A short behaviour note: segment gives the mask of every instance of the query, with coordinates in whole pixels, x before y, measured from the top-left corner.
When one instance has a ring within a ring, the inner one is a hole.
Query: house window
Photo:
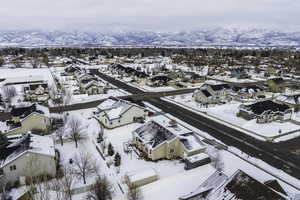
[[[176,151],[174,149],[170,149],[170,153],[172,154]]]
[[[16,165],[12,165],[11,167],[10,165],[10,171],[16,170]]]
[[[111,121],[110,124],[111,125],[114,123]]]

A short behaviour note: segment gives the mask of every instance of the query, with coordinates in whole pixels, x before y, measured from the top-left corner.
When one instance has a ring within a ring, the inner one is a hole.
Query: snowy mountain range
[[[68,32],[58,31],[0,31],[0,47],[14,46],[23,47],[52,46],[123,46],[127,45],[132,46],[216,46],[220,45],[231,46],[300,46],[300,32],[284,32],[259,29],[244,30],[217,28],[213,29],[210,29],[194,31],[176,32],[164,32],[130,31],[109,32],[105,33],[97,32],[84,32],[72,31]]]

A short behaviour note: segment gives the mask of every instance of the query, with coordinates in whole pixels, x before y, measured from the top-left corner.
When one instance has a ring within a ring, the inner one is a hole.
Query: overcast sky
[[[210,27],[234,27],[243,29],[248,28],[257,28],[276,29],[296,31],[300,31],[300,0],[197,0],[94,0],[1,0],[0,15],[0,30],[36,29],[51,30],[106,31],[125,30],[129,29],[134,30],[169,31],[195,30]]]

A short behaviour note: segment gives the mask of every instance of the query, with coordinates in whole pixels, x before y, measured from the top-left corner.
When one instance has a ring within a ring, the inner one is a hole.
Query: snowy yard
[[[132,136],[131,132],[137,128],[141,126],[141,124],[135,123],[127,126],[122,127],[110,130],[105,130],[105,135],[107,138],[108,142],[111,142],[114,148],[121,156],[121,165],[119,177],[121,180],[127,172],[137,171],[140,170],[152,168],[156,171],[160,179],[179,173],[184,171],[183,167],[185,166],[177,160],[164,160],[156,162],[146,161],[138,158],[136,154],[133,151],[132,155],[124,153],[123,148],[123,144],[131,140]]]

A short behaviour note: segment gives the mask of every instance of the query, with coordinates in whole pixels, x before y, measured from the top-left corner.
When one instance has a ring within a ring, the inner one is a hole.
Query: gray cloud
[[[217,26],[243,28],[267,28],[300,31],[300,25],[298,21],[300,17],[300,1],[292,0],[212,0],[208,1],[200,0],[98,0],[2,0],[0,10],[0,29],[4,30],[11,29],[18,29],[71,30],[87,30],[91,31],[127,29],[142,30],[165,31],[199,29],[203,27],[213,27]]]

